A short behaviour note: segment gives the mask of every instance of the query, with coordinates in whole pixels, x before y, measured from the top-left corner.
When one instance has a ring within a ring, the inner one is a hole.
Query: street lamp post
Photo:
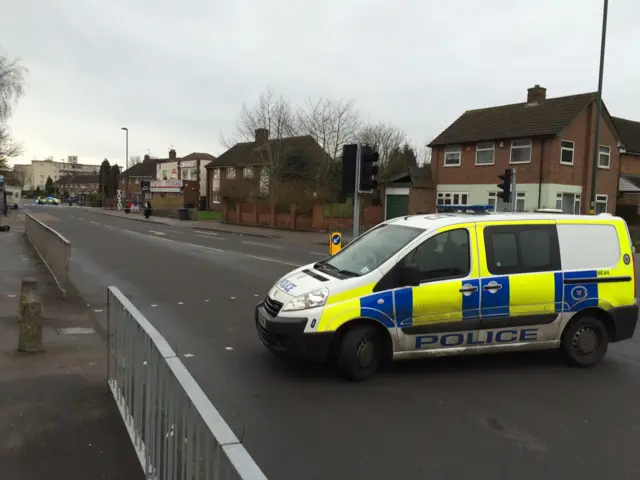
[[[600,126],[600,121],[602,113],[602,92],[603,76],[605,52],[606,36],[608,9],[608,0],[604,0],[603,15],[600,58],[598,86],[596,114],[594,138],[591,186],[590,205],[590,214],[595,215],[596,207],[596,179],[598,167],[600,148],[599,142]]]
[[[126,127],[121,127],[121,129],[125,131],[126,135],[126,147],[125,166],[125,170],[129,169],[128,168],[128,128]]]

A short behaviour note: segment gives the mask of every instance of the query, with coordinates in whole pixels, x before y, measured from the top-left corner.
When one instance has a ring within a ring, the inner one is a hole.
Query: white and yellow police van
[[[587,367],[601,362],[609,344],[633,337],[638,316],[634,254],[626,221],[610,215],[584,216],[539,213],[495,214],[488,215],[444,214],[406,216],[387,221],[360,236],[334,256],[296,269],[278,281],[254,312],[259,339],[272,352],[335,362],[341,374],[358,382],[372,376],[383,361],[416,357],[559,348],[571,364]]]

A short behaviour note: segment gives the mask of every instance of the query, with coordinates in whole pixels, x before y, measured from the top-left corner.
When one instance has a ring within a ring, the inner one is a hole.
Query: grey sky
[[[302,0],[182,0],[3,0],[0,18],[0,50],[12,57],[20,57],[30,70],[27,96],[22,99],[10,124],[15,137],[24,142],[27,151],[20,161],[52,155],[55,159],[77,154],[81,162],[124,161],[124,134],[119,127],[130,128],[130,155],[165,155],[172,144],[180,155],[198,151],[220,154],[219,132],[232,130],[243,102],[253,102],[267,86],[300,104],[308,97],[353,98],[365,118],[394,123],[405,130],[414,144],[423,146],[466,109],[524,101],[527,87],[537,83],[548,88],[548,97],[596,90],[603,0],[497,0],[482,2],[475,0],[325,0],[319,3]],[[616,0],[610,4],[604,99],[612,115],[640,120],[640,68],[632,55],[640,46],[640,32],[636,27],[640,4],[637,0]]]

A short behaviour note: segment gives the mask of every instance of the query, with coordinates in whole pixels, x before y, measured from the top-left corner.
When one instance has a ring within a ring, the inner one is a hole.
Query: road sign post
[[[329,248],[329,252],[331,256],[335,255],[337,253],[341,250],[342,246],[342,237],[341,233],[337,232],[334,232],[330,234]]]
[[[361,162],[362,158],[362,145],[358,143],[357,150],[356,163],[355,174],[354,197],[353,208],[354,206],[353,215],[353,231],[352,236],[354,239],[359,236],[360,202],[359,194]]]
[[[512,197],[511,199],[513,203],[513,212],[517,212],[517,202],[516,181],[516,168],[512,168],[512,175],[511,173],[512,185],[511,191],[512,193]]]

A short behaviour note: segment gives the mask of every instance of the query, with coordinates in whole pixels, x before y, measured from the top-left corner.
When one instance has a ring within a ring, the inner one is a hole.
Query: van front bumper
[[[255,307],[255,322],[258,336],[263,345],[272,352],[313,361],[326,361],[328,357],[331,343],[335,332],[305,333],[304,331],[309,319],[305,317],[271,317],[265,310],[262,302]]]

